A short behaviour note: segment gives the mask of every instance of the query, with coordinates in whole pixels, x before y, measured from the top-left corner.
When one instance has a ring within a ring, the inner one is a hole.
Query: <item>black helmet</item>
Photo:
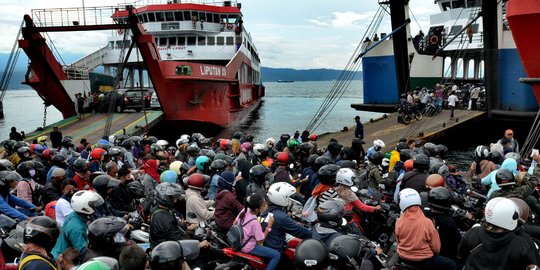
[[[319,181],[323,184],[331,186],[335,186],[337,172],[339,171],[340,167],[340,166],[333,164],[328,164],[323,166],[319,169],[317,173],[319,178]]]
[[[181,186],[175,183],[164,182],[166,183],[161,183],[156,186],[155,191],[155,198],[158,203],[163,206],[170,208],[174,207],[174,200],[175,198],[180,200],[184,198],[185,193]]]
[[[127,222],[123,218],[110,216],[96,219],[88,227],[88,237],[90,244],[92,244],[94,249],[99,248],[107,249],[115,243],[120,242],[125,242],[125,234],[129,231],[129,227],[127,227]]]
[[[201,149],[200,151],[200,155],[202,156],[206,156],[211,160],[213,160],[214,159],[216,154],[215,153],[212,149]]]
[[[439,144],[440,145],[436,145],[435,150],[435,154],[441,158],[445,158],[448,151],[448,149],[445,145]]]
[[[316,211],[317,216],[319,221],[324,224],[327,224],[333,227],[339,226],[343,225],[342,224],[344,213],[344,205],[339,200],[329,199],[319,205]]]
[[[401,150],[400,151],[400,160],[404,162],[407,160],[411,159],[413,155],[413,151],[409,149],[403,149]]]
[[[355,169],[357,164],[356,163],[355,161],[349,160],[345,160],[341,162],[340,167],[341,168],[346,168]]]
[[[197,143],[197,145],[201,146],[201,141],[206,138],[200,133],[193,133],[191,137],[193,141],[193,142]]]
[[[502,188],[505,187],[510,187],[515,185],[515,179],[514,175],[510,170],[502,168],[498,170],[495,176],[496,180],[498,186]]]
[[[330,264],[338,269],[355,269],[354,265],[361,265],[361,261],[364,255],[362,253],[368,241],[363,238],[354,237],[349,235],[342,235],[333,239],[329,245],[328,249],[331,254],[336,256],[331,256]]]
[[[400,152],[401,150],[408,149],[408,147],[406,143],[404,142],[399,142],[396,146],[396,151]]]
[[[149,144],[153,144],[157,142],[159,140],[154,136],[151,136],[147,137],[145,140],[144,138],[145,143]]]
[[[118,146],[121,145],[122,145],[123,141],[124,141],[130,137],[128,136],[123,134],[119,134],[114,137],[114,144]]]
[[[63,168],[66,168],[67,164],[66,163],[66,157],[64,155],[60,154],[55,154],[57,155],[54,155],[51,161],[52,165],[55,166]]]
[[[382,163],[383,158],[384,158],[383,154],[377,151],[368,156],[368,159],[372,164],[377,165],[381,165]]]
[[[9,160],[5,159],[0,159],[0,171],[12,170],[13,169],[13,165]]]
[[[340,155],[342,160],[353,160],[354,156],[354,150],[352,148],[348,147],[343,147],[341,150]]]
[[[422,171],[426,171],[429,169],[430,161],[429,157],[427,155],[423,154],[417,154],[413,159],[413,168]]]
[[[95,177],[92,182],[92,186],[95,190],[95,191],[101,195],[106,194],[109,188],[113,188],[114,189],[119,186],[120,182],[119,180],[113,178],[108,175],[100,175],[96,177]]]
[[[233,133],[232,138],[233,139],[240,140],[243,136],[244,138],[244,136],[243,132],[237,131]]]
[[[247,134],[244,139],[246,142],[253,142],[254,138],[254,136],[250,134]]]
[[[366,144],[365,143],[362,139],[358,138],[354,138],[352,141],[351,146],[353,149],[357,149],[362,148],[362,144]]]
[[[72,147],[73,145],[73,138],[69,136],[66,136],[62,139],[61,144],[61,145],[67,148]]]
[[[314,147],[313,144],[309,143],[302,143],[301,145],[300,143],[299,149],[302,154],[307,156],[308,155],[311,153]]]
[[[313,167],[315,165],[315,161],[319,156],[317,154],[313,154],[309,156],[307,161],[309,165]]]
[[[131,139],[128,139],[124,140],[121,144],[121,146],[127,149],[129,149],[135,145],[134,141]]]
[[[28,159],[30,158],[30,154],[31,152],[30,148],[26,146],[23,146],[17,149],[17,153],[20,158],[24,158]]]
[[[219,159],[217,159],[211,162],[210,168],[214,173],[218,173],[219,174],[225,170],[225,169],[228,165],[226,161]]]
[[[5,149],[9,151],[13,151],[14,149],[14,145],[15,147],[16,141],[14,140],[6,140],[1,143]]]
[[[316,158],[314,162],[314,170],[318,171],[319,169],[325,165],[332,163],[332,161],[328,158],[324,156],[320,156]]]
[[[207,147],[211,146],[212,143],[210,139],[208,138],[203,138],[198,142],[200,142],[200,146],[203,147]]]
[[[141,182],[137,181],[131,181],[127,186],[130,193],[132,195],[136,198],[141,198],[145,197],[144,187]]]
[[[336,142],[332,142],[328,144],[327,149],[329,153],[333,156],[337,156],[340,152],[343,147],[343,146]]]
[[[426,154],[426,155],[431,156],[435,156],[436,152],[436,145],[430,142],[423,144],[423,148]]]
[[[54,246],[59,235],[59,229],[56,221],[46,216],[37,216],[37,217],[30,219],[26,224],[24,232],[24,243],[33,243],[47,250],[51,250]]]
[[[27,142],[23,141],[16,141],[13,147],[13,150],[14,152],[18,150],[19,148],[24,147],[28,147],[30,146]]]
[[[194,155],[198,155],[200,151],[200,150],[199,146],[195,143],[191,143],[193,144],[190,144],[187,148],[188,153],[193,156]]]
[[[267,179],[269,173],[271,172],[269,168],[268,168],[263,165],[257,165],[252,167],[249,171],[249,180],[259,185],[263,185]]]
[[[444,187],[437,187],[432,189],[431,189],[429,193],[428,200],[430,207],[441,210],[449,210],[451,206],[451,195],[449,191]]]
[[[108,154],[111,156],[117,156],[121,154],[122,154],[122,152],[121,148],[115,146],[108,149]]]
[[[444,163],[438,161],[433,160],[433,162],[432,163],[430,158],[430,165],[428,173],[431,174],[437,174],[439,170],[444,164]]]
[[[88,164],[87,166],[88,161],[82,158],[77,158],[73,163],[73,167],[76,172],[82,173],[86,173],[88,170]]]
[[[184,261],[184,257],[183,250],[181,244],[177,241],[167,241],[161,243],[154,248],[151,253],[150,258],[150,268],[154,270],[169,269],[181,269]]]
[[[487,147],[483,145],[480,145],[476,147],[475,152],[475,157],[480,160],[489,158],[490,154],[490,149]]]
[[[289,134],[285,134],[285,133],[280,136],[280,140],[284,142],[288,141],[290,139],[290,135]]]
[[[321,240],[313,239],[306,239],[299,244],[296,249],[295,254],[294,262],[298,270],[321,270],[327,268],[330,260],[328,251],[325,245]]]
[[[17,166],[17,167],[16,171],[24,178],[31,178],[34,176],[30,175],[30,170],[35,170],[35,165],[33,161],[26,161],[21,163]]]

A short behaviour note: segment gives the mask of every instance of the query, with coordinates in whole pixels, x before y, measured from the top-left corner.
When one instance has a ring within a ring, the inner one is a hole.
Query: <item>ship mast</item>
[[[487,92],[487,100],[486,98],[488,117],[492,118],[492,110],[499,110],[499,85],[498,80],[499,76],[498,53],[498,27],[497,29],[498,21],[498,13],[497,11],[498,1],[487,0],[483,0],[482,3],[483,27],[484,37],[484,60],[485,74],[484,79]]]

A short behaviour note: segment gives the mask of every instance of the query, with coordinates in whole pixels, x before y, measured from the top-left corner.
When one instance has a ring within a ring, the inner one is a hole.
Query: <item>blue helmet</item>
[[[200,170],[204,171],[209,168],[210,164],[211,164],[211,160],[206,156],[199,156],[196,160],[196,167]]]
[[[176,183],[178,175],[174,171],[170,170],[167,170],[163,172],[160,177],[161,183],[166,183],[164,182],[171,183]]]

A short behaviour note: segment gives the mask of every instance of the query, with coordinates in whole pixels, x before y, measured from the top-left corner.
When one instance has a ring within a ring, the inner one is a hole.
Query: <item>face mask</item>
[[[36,170],[33,169],[29,170],[29,175],[32,177],[36,176],[35,175],[35,171]]]

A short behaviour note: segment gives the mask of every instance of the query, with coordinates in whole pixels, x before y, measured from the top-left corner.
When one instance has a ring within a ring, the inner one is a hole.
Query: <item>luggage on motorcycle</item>
[[[240,220],[238,224],[236,224],[232,225],[227,234],[227,238],[229,243],[231,247],[234,251],[241,251],[242,248],[254,237],[253,235],[249,237],[247,238],[249,239],[244,239],[243,227],[251,222],[256,220],[256,217],[245,222],[242,221],[244,220]]]
[[[357,183],[356,182],[358,189],[366,189],[368,186],[368,170],[364,169],[365,170],[360,171],[357,178],[356,177]]]

